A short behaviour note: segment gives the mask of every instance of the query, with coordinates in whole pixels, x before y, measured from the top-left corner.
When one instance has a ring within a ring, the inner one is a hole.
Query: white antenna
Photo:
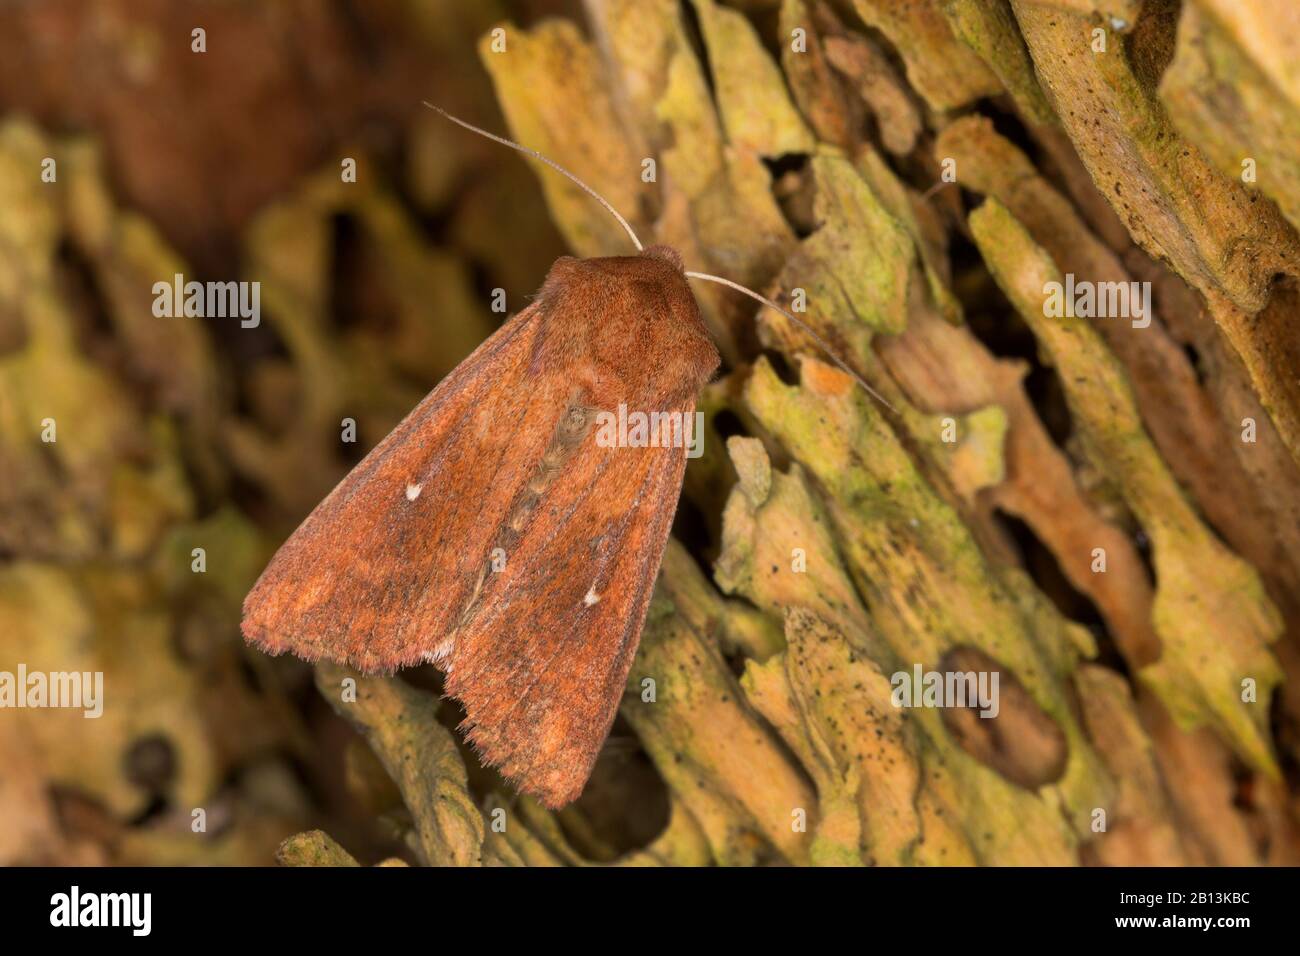
[[[566,177],[598,201],[623,227],[627,232],[638,251],[643,251],[643,245],[628,222],[624,218],[612,205],[593,189],[575,175],[554,161],[532,149],[473,125],[424,100],[424,105],[449,120],[464,128],[530,156],[548,165]]]
[[[850,376],[869,394],[892,412],[897,413],[897,409],[850,367],[838,357],[828,344],[810,326],[770,299],[740,284],[719,276],[691,271],[686,271],[686,277],[711,281],[743,293],[780,313],[814,339],[821,350],[843,371]]]
[[[644,248],[631,226],[607,200],[575,175],[554,161],[532,149],[471,124],[426,101],[422,101],[423,105],[463,128],[539,160],[562,174],[599,202],[625,229],[639,252]],[[715,282],[740,292],[777,311],[809,335],[826,355],[843,371],[851,377],[869,394],[896,415],[898,411],[856,372],[837,356],[831,347],[812,328],[779,305],[762,295],[732,280],[704,273],[685,271],[687,277]]]

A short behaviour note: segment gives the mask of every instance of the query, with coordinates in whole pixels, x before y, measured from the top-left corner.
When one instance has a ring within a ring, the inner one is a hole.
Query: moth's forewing
[[[563,402],[562,391],[554,382],[536,381],[531,395],[519,388],[543,324],[540,307],[535,305],[516,316],[465,360],[344,478],[281,547],[244,601],[242,630],[247,638],[273,654],[288,651],[309,660],[324,658],[348,664],[365,672],[389,672],[421,661],[454,623],[466,579],[478,573],[479,561],[509,503],[492,491],[520,487],[548,440],[553,416],[547,402]]]
[[[674,253],[656,248],[634,257],[557,261],[534,305],[516,316],[441,383],[320,505],[279,551],[245,601],[243,627],[246,638],[271,652],[342,661],[365,671],[384,671],[430,659],[448,672],[447,691],[465,703],[469,736],[484,758],[548,805],[560,806],[579,794],[613,719],[632,660],[679,494],[685,461],[682,447],[607,447],[597,440],[600,411],[693,413],[696,393],[719,362]]]
[[[579,453],[583,458],[561,472],[537,507],[546,510],[519,542],[504,572],[487,577],[481,601],[457,634],[446,686],[467,708],[468,737],[488,762],[549,805],[560,806],[579,795],[613,720],[636,648],[680,490],[685,461],[680,449],[598,448],[589,434]],[[679,410],[693,412],[694,397]]]

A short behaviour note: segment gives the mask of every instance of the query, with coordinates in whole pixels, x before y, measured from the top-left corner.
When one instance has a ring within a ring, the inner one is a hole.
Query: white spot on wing
[[[420,494],[422,490],[422,484],[408,483],[405,490],[406,498],[410,501],[414,501]]]
[[[595,590],[595,585],[594,581],[583,600],[584,601],[584,605],[589,607],[594,605],[600,601],[601,597]]]

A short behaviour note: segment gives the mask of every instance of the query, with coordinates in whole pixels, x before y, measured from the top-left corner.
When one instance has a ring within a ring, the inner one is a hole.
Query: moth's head
[[[693,393],[710,378],[720,361],[676,250],[659,244],[632,255],[587,258],[561,257],[553,264],[534,302],[552,329],[547,346],[568,355],[595,357],[606,375],[621,383],[619,387],[597,397],[616,406],[621,399],[649,388],[654,396],[675,395],[681,386]]]
[[[665,262],[672,266],[678,272],[684,274],[684,263],[679,253],[673,247],[662,244],[657,244],[645,248],[640,251],[640,256]]]

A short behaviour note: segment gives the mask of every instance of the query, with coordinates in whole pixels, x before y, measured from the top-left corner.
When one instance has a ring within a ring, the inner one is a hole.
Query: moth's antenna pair
[[[686,277],[713,282],[740,292],[780,313],[810,336],[827,357],[843,371],[855,380],[864,390],[892,412],[898,412],[887,400],[836,354],[818,333],[783,307],[757,292],[726,278],[701,272],[685,271]],[[535,150],[471,124],[426,101],[422,101],[425,106],[463,128],[543,162],[567,178],[599,202],[624,228],[638,251],[642,251],[644,247],[630,224],[607,200],[575,175],[554,161]]]

